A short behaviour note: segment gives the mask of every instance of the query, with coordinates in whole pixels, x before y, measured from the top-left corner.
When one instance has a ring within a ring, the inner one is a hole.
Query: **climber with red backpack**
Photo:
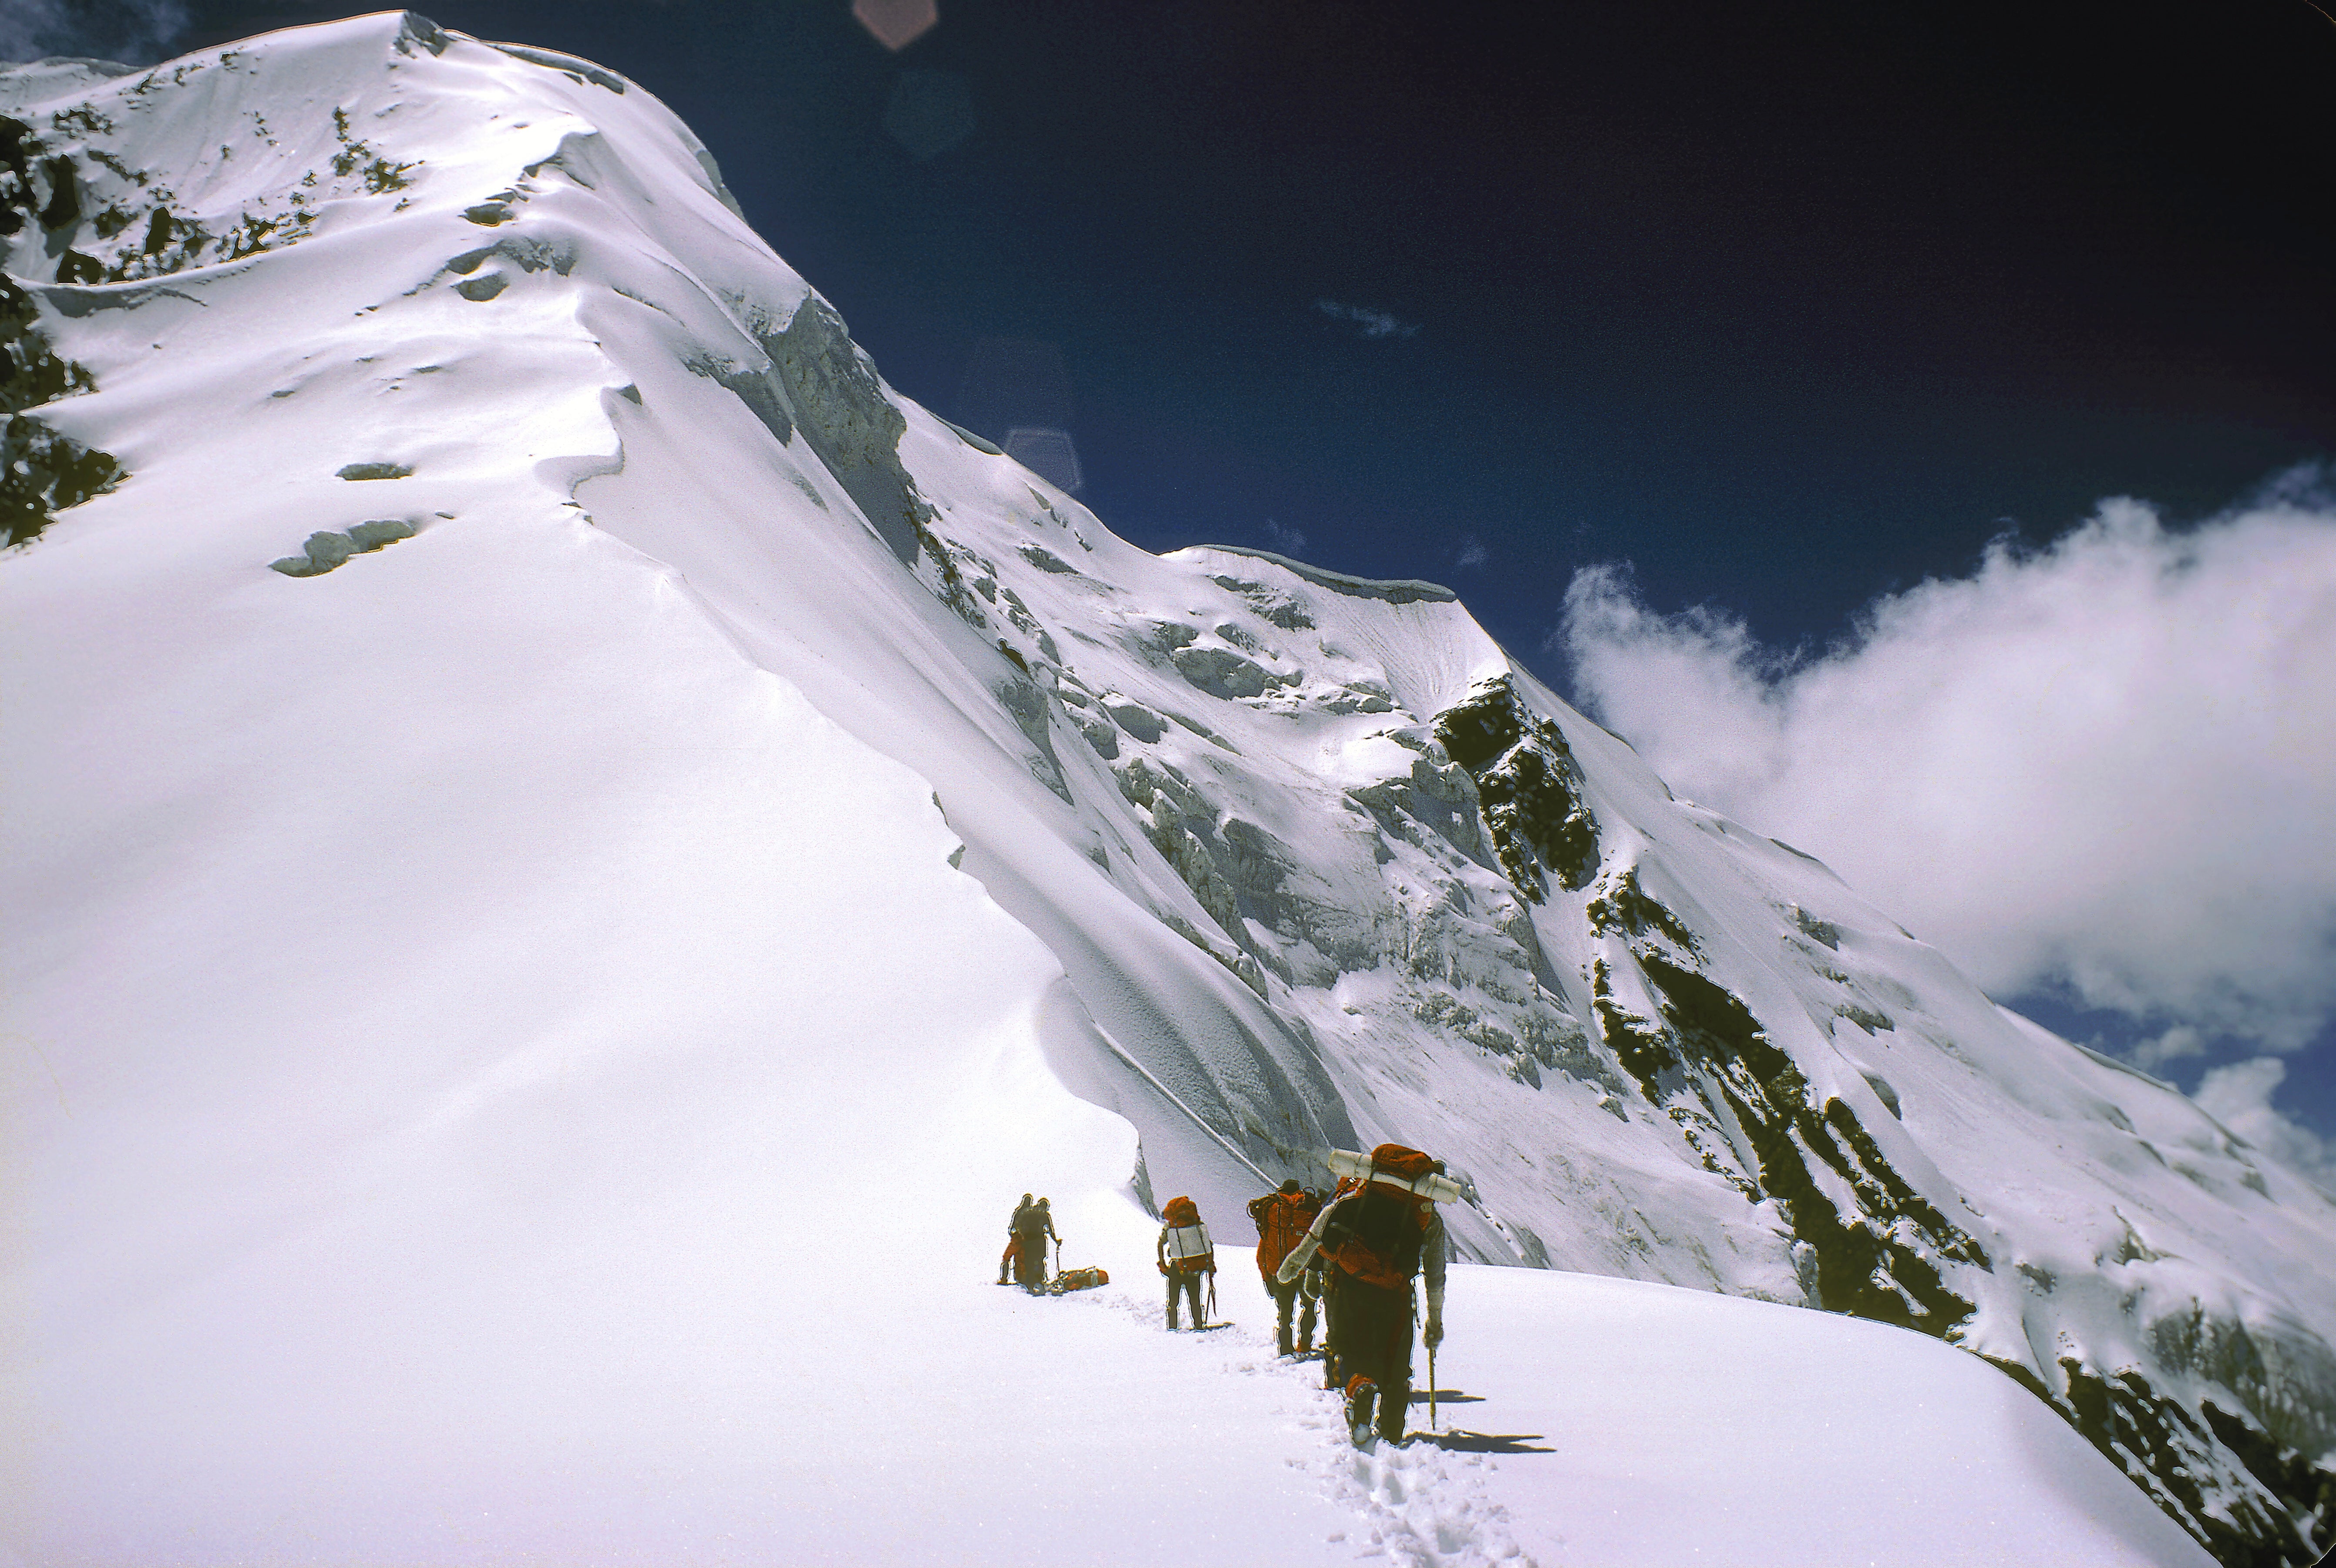
[[[1266,1288],[1276,1302],[1278,1347],[1280,1356],[1310,1354],[1316,1318],[1315,1296],[1304,1291],[1302,1278],[1283,1284],[1276,1276],[1280,1264],[1306,1234],[1321,1207],[1319,1199],[1312,1199],[1298,1180],[1286,1180],[1278,1191],[1251,1201],[1247,1208],[1259,1231],[1257,1261]],[[1293,1349],[1292,1316],[1302,1297],[1304,1302]]]
[[[1214,1246],[1194,1203],[1188,1195],[1172,1199],[1163,1211],[1163,1222],[1156,1248],[1158,1265],[1167,1280],[1166,1326],[1170,1331],[1177,1331],[1180,1290],[1188,1296],[1193,1330],[1209,1326],[1202,1303],[1202,1279],[1207,1275],[1213,1306]]]
[[[1334,1150],[1331,1166],[1358,1183],[1323,1209],[1304,1238],[1280,1261],[1277,1280],[1294,1284],[1318,1255],[1327,1261],[1332,1299],[1328,1352],[1344,1383],[1348,1429],[1357,1447],[1368,1446],[1373,1431],[1395,1443],[1405,1437],[1409,1407],[1414,1315],[1413,1280],[1424,1276],[1426,1310],[1423,1339],[1431,1354],[1442,1341],[1447,1242],[1436,1203],[1459,1196],[1461,1186],[1444,1174],[1441,1163],[1415,1149],[1387,1143],[1367,1157]]]

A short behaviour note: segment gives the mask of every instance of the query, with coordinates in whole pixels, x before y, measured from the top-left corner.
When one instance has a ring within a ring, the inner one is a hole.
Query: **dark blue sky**
[[[895,55],[829,0],[441,0],[435,21],[599,59],[657,91],[706,138],[756,228],[839,307],[890,380],[931,407],[1001,437],[1009,424],[1065,424],[1076,438],[1088,504],[1146,547],[1303,534],[1310,559],[1364,574],[1448,578],[1509,647],[1535,659],[1576,565],[1628,557],[1653,604],[1722,603],[1772,642],[1833,636],[1878,590],[1966,566],[2009,523],[2047,539],[2110,492],[2145,495],[2187,517],[2218,509],[2281,467],[2336,451],[2336,26],[2301,0],[2049,6],[1351,5],[1351,0],[1139,5],[942,0],[941,24]],[[187,45],[344,11],[299,0],[199,0]],[[1051,346],[1065,384],[1006,393],[968,380],[990,338]],[[964,140],[920,160],[885,128],[898,94],[911,134]],[[1405,328],[1376,336],[1319,301],[1387,315]]]
[[[1721,606],[1773,645],[1825,642],[1878,592],[1965,569],[2006,528],[2049,540],[2116,492],[2157,501],[2175,520],[2208,515],[2290,465],[2336,451],[2336,24],[2303,0],[1935,5],[1474,5],[1270,0],[1154,5],[940,0],[940,24],[895,54],[852,21],[844,0],[441,0],[423,8],[442,24],[590,56],[657,92],[703,135],[757,229],[840,308],[891,382],[938,411],[997,438],[1015,424],[1061,425],[1076,437],[1086,502],[1121,533],[1155,550],[1205,540],[1276,545],[1341,570],[1449,580],[1497,638],[1563,686],[1546,640],[1577,566],[1628,559],[1653,607]],[[179,49],[347,12],[302,0],[193,0]],[[2293,1064],[2312,1120],[2336,1131],[2336,1047]]]

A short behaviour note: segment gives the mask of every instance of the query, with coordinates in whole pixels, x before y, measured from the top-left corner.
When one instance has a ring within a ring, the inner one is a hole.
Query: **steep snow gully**
[[[70,61],[0,71],[0,495],[13,547],[0,560],[0,1102],[7,1168],[0,1214],[0,1563],[2310,1563],[2336,1536],[2336,1207],[2171,1091],[2013,1017],[1809,858],[1686,801],[1507,657],[1443,588],[1358,580],[1254,551],[1140,552],[1056,489],[888,388],[830,307],[745,227],[704,148],[649,95],[604,67],[385,15],[275,34],[138,72]],[[1461,1177],[1442,1416],[1468,1430],[1358,1455],[1309,1368],[1272,1358],[1240,1203],[1337,1145],[1428,1147]],[[1150,1292],[1154,1197],[1190,1192],[1221,1233],[1228,1330],[1169,1340]],[[1055,1301],[988,1285],[1005,1210],[1024,1189],[1052,1194],[1072,1261],[1103,1263],[1119,1284]]]

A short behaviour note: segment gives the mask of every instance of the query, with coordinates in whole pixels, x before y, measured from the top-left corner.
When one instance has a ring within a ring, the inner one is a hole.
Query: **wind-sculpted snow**
[[[1809,858],[1689,803],[1505,656],[1446,589],[1359,579],[1243,550],[1136,550],[1058,490],[887,387],[834,311],[745,228],[704,149],[647,94],[599,66],[384,16],[286,34],[119,77],[49,70],[12,97],[7,385],[63,470],[0,572],[12,601],[11,894],[40,916],[11,959],[10,1027],[54,1066],[10,1057],[10,1111],[42,1183],[30,1251],[42,1408],[74,1412],[37,1461],[79,1486],[113,1463],[159,1481],[146,1541],[225,1508],[148,1406],[215,1394],[184,1323],[214,1325],[249,1372],[264,1349],[219,1327],[249,1286],[343,1311],[410,1255],[484,1314],[454,1370],[550,1417],[488,1420],[448,1464],[516,1476],[513,1517],[627,1447],[607,1423],[644,1388],[670,1387],[680,1471],[795,1476],[808,1496],[858,1496],[843,1461],[774,1446],[754,1411],[801,1404],[756,1346],[779,1339],[822,1368],[889,1355],[885,1399],[834,1453],[875,1453],[884,1420],[927,1423],[916,1389],[966,1374],[932,1271],[986,1273],[993,1207],[1043,1178],[1112,1267],[1147,1269],[1141,1203],[1191,1192],[1224,1237],[1261,1183],[1324,1175],[1319,1152],[1396,1139],[1444,1155],[1465,1190],[1448,1223],[1464,1261],[1616,1276],[1875,1319],[1967,1349],[2051,1407],[2225,1563],[2308,1563],[2336,1527],[2336,1208],[2176,1095],[2017,1019]],[[1425,1455],[1305,1471],[1321,1496],[1344,1497],[1392,1556],[1510,1561],[1529,1532],[1470,1466]],[[291,1308],[292,1360],[394,1435],[476,1415],[451,1383],[384,1395]],[[713,1535],[804,1554],[723,1483],[703,1533],[609,1554],[680,1561]],[[426,1362],[451,1321],[395,1289],[367,1355]],[[264,1378],[222,1455],[315,1408]],[[550,1394],[635,1325],[671,1335],[576,1393]],[[385,1517],[460,1485],[403,1462],[377,1488]],[[153,1184],[220,1211],[209,1230],[109,1174],[126,1145]],[[296,1511],[352,1482],[292,1466],[258,1489]],[[827,1289],[902,1298],[771,1306],[808,1256]],[[2056,1425],[2038,1463],[2056,1477],[2110,1473]],[[208,1060],[254,1105],[305,1106],[274,1132],[183,1065]],[[1020,1376],[1046,1364],[1003,1310],[978,1310]],[[624,1304],[563,1329],[570,1279]],[[1518,1321],[1576,1294],[1485,1291]],[[1278,1524],[1252,1561],[1319,1552]],[[177,1237],[153,1269],[100,1253]],[[80,1339],[63,1325],[89,1300],[114,1314]],[[629,1251],[613,1266],[586,1242],[605,1222]],[[1130,1409],[1114,1454],[1163,1429]],[[610,1206],[555,1198],[535,1164]],[[881,1244],[845,1258],[826,1222]]]

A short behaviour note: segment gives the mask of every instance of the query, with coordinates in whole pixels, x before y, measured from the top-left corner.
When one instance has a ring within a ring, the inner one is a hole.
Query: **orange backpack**
[[[1408,1182],[1438,1168],[1433,1158],[1421,1151],[1391,1143],[1379,1145],[1372,1151],[1372,1163],[1376,1168],[1385,1170]]]
[[[1160,1261],[1163,1270],[1181,1273],[1214,1272],[1213,1249],[1192,1199],[1183,1195],[1170,1201],[1163,1210],[1164,1226],[1162,1236],[1162,1248],[1170,1254]]]
[[[1258,1222],[1260,1235],[1257,1257],[1260,1271],[1270,1276],[1304,1237],[1319,1212],[1302,1193],[1276,1193],[1259,1199],[1250,1206],[1252,1217]]]
[[[1346,1274],[1362,1282],[1387,1290],[1405,1289],[1420,1266],[1422,1242],[1435,1223],[1432,1202],[1379,1182],[1361,1184],[1325,1238],[1321,1251]]]

